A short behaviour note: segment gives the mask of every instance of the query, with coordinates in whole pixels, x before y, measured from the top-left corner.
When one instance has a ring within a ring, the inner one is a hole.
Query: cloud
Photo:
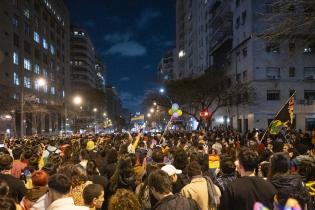
[[[96,26],[96,25],[95,21],[91,20],[87,20],[83,22],[83,26],[86,27],[92,28]]]
[[[128,77],[122,77],[122,79],[121,77],[119,81],[129,81],[131,79]]]
[[[113,55],[118,54],[122,56],[141,56],[146,54],[147,52],[146,48],[142,45],[139,43],[135,41],[125,41],[127,42],[123,42],[115,44],[105,53]]]
[[[148,23],[154,19],[159,17],[160,15],[161,17],[161,13],[158,11],[150,8],[146,8],[148,9],[143,10],[141,14],[139,19],[137,21],[137,26],[140,28],[144,28]]]
[[[117,33],[107,34],[104,36],[104,40],[108,42],[113,43],[126,42],[130,40],[131,36],[132,35],[128,32],[126,33]]]
[[[144,97],[143,95],[137,96],[130,94],[132,93],[126,92],[120,92],[119,96],[122,101],[124,106],[130,108],[135,109],[133,110],[139,109],[143,101]]]

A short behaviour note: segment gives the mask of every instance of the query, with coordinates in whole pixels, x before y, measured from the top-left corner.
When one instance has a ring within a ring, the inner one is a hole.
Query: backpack
[[[215,186],[211,179],[209,177],[205,176],[203,177],[205,178],[207,182],[208,196],[208,201],[210,209],[214,208],[215,209],[219,206],[220,202],[220,196],[216,190]]]

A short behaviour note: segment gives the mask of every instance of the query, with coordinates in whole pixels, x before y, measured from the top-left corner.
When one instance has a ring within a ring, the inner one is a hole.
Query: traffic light
[[[208,110],[205,110],[200,112],[200,116],[203,117],[207,118],[209,115],[209,114]]]

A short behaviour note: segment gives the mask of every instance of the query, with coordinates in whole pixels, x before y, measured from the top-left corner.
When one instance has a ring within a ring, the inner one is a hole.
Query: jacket
[[[70,197],[66,197],[68,198],[64,198],[58,199],[53,202],[48,206],[47,210],[89,210],[89,207],[79,206],[75,206],[74,203],[73,199]]]
[[[277,174],[270,178],[270,181],[278,191],[278,193],[286,193],[288,196],[297,200],[303,209],[304,209],[305,204],[307,204],[308,210],[313,210],[311,199],[310,195],[309,195],[307,190],[303,183],[302,178],[301,176],[293,174],[285,174],[277,175]]]
[[[202,210],[208,210],[210,209],[209,206],[208,191],[207,180],[204,178],[200,176],[196,176],[198,177],[193,178],[190,184],[186,185],[181,191],[181,195],[187,198],[190,198],[196,201]],[[216,193],[220,195],[220,191],[218,187],[216,185],[215,187]]]
[[[152,209],[153,210],[201,210],[201,209],[195,201],[191,199],[183,197],[183,196],[177,194],[175,195],[170,195],[166,197],[165,197],[157,203],[156,203]]]

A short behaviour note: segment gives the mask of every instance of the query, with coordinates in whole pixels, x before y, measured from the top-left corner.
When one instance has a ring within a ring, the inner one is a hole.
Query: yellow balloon
[[[182,116],[183,114],[182,110],[177,110],[178,116]]]
[[[173,113],[172,109],[169,109],[168,113],[169,115],[173,115]]]

